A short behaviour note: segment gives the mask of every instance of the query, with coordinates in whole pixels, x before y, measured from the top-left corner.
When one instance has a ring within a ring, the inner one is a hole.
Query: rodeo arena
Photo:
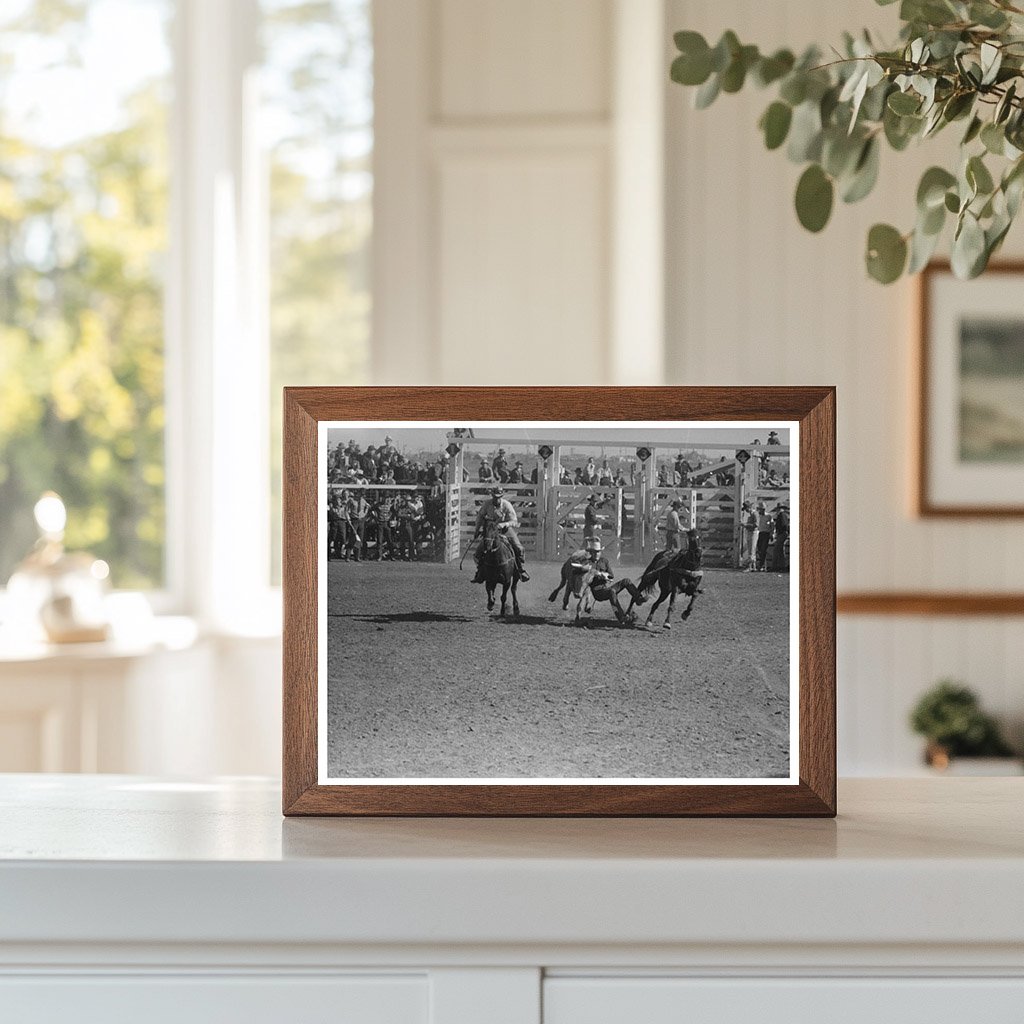
[[[634,441],[635,431],[581,429],[539,437],[535,430],[410,429],[346,430],[344,425],[328,429],[326,502],[328,778],[406,779],[776,779],[790,776],[790,451],[785,428],[744,435],[734,427],[693,431],[657,429]]]

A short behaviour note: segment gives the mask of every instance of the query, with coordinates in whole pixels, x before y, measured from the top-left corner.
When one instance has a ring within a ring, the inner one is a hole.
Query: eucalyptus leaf
[[[990,29],[999,30],[1006,27],[1008,20],[1004,13],[986,2],[975,2],[970,4],[968,15],[971,21]]]
[[[895,91],[888,96],[888,107],[894,114],[902,116],[915,114],[920,108],[920,98],[910,93]]]
[[[921,74],[917,74],[911,77],[911,84],[914,90],[922,97],[923,101],[922,112],[928,112],[932,107],[935,101],[935,95],[936,83],[934,79]]]
[[[795,58],[792,52],[782,48],[770,56],[762,57],[753,70],[753,78],[760,86],[765,87],[786,76],[791,71],[795,64]]]
[[[943,117],[947,123],[961,118],[970,113],[974,105],[976,97],[973,93],[961,93],[950,96],[943,106]]]
[[[838,109],[840,89],[834,87],[823,96],[819,102],[819,109],[821,121],[823,125],[827,124],[839,118]]]
[[[866,264],[869,275],[881,284],[888,284],[898,279],[903,272],[907,259],[907,246],[906,241],[897,229],[887,224],[876,224],[869,230],[867,242]]]
[[[781,99],[794,107],[803,103],[807,96],[807,77],[805,72],[797,71],[787,76],[782,82],[779,94]]]
[[[705,109],[711,105],[718,96],[721,90],[720,75],[713,73],[705,83],[699,87],[695,95],[694,104],[697,109]]]
[[[892,83],[883,78],[869,88],[862,103],[859,118],[862,123],[867,121],[876,122],[881,120],[885,111],[887,98],[893,90]]]
[[[947,190],[956,184],[957,180],[955,176],[945,169],[937,166],[932,166],[925,171],[919,183],[916,198],[919,210],[926,212],[933,208],[944,204]]]
[[[834,188],[831,180],[819,165],[811,164],[804,172],[798,182],[795,197],[795,206],[799,221],[808,231],[817,232],[823,229],[830,218],[834,196]]]
[[[1001,247],[1011,225],[1012,219],[1007,212],[998,216],[985,231],[985,262],[983,266],[976,268],[976,275],[982,272],[993,254]]]
[[[741,49],[741,45],[737,36],[732,30],[728,30],[723,33],[711,54],[711,65],[712,71],[721,74],[732,64],[734,57]]]
[[[963,214],[960,226],[954,238],[951,255],[951,266],[955,275],[964,280],[974,277],[980,270],[974,269],[981,264],[982,270],[986,252],[986,243],[985,234],[979,222],[968,210]]]
[[[842,193],[842,198],[845,203],[855,203],[866,197],[874,187],[878,178],[880,163],[879,152],[880,148],[877,137],[870,137],[864,145],[860,157],[852,175],[849,180],[844,186]]]
[[[974,189],[976,194],[988,195],[994,190],[994,183],[991,175],[980,156],[973,156],[968,161],[966,171],[967,179]]]
[[[1004,129],[1000,125],[990,122],[981,127],[980,138],[987,151],[994,155],[1003,155],[1006,141]]]
[[[919,210],[916,229],[927,235],[939,235],[944,227],[947,211],[945,203],[941,203],[937,206],[924,210]]]
[[[926,137],[932,134],[941,128],[944,123],[944,110],[942,106],[935,105],[926,119],[925,127],[922,133],[922,137]]]
[[[897,151],[902,151],[921,129],[925,119],[918,117],[901,117],[887,110],[883,117],[883,126],[886,139],[890,146]]]
[[[1012,105],[1016,95],[1016,83],[1014,82],[1007,87],[998,103],[995,111],[993,120],[998,124],[1000,124],[1007,120],[1013,109]]]
[[[865,140],[863,133],[857,138],[844,133],[836,126],[823,132],[822,140],[821,164],[828,175],[838,179],[854,170],[864,147]]]
[[[907,269],[908,273],[913,274],[920,272],[930,261],[936,249],[941,236],[941,232],[927,233],[919,228],[914,231],[911,240],[909,258]]]
[[[730,93],[738,92],[743,86],[748,72],[760,56],[756,47],[743,46],[734,56],[733,61],[721,74],[721,87],[723,92]]]
[[[1006,200],[1007,212],[1012,222],[1020,210],[1022,198],[1024,198],[1024,156],[1016,160],[1004,174],[1001,184],[1001,188]]]
[[[818,103],[806,101],[794,110],[788,138],[787,153],[790,160],[796,163],[814,160],[820,158],[822,147],[822,127]]]
[[[791,124],[793,111],[789,105],[779,101],[774,101],[766,110],[762,116],[760,124],[764,133],[766,149],[773,150],[779,148],[785,140]]]
[[[710,52],[706,46],[702,52],[683,53],[672,61],[670,72],[671,79],[679,84],[688,85],[699,85],[705,82],[711,74],[711,67]]]
[[[979,51],[982,73],[981,85],[986,86],[994,83],[1002,63],[1002,49],[987,40],[981,46]]]
[[[1018,177],[1004,186],[1004,192],[1007,202],[1007,213],[1011,221],[1016,217],[1020,209],[1022,197],[1024,199],[1024,177]]]
[[[982,120],[975,115],[970,122],[961,142],[961,146],[966,146],[978,136],[983,126]]]

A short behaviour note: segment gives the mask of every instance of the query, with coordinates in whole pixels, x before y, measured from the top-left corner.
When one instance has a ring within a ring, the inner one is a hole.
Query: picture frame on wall
[[[835,393],[833,388],[285,388],[283,481],[284,721],[283,808],[285,815],[530,816],[835,815]]]
[[[990,264],[982,277],[964,282],[955,277],[947,262],[933,262],[920,275],[918,299],[917,421],[915,510],[921,517],[1024,517],[1024,308],[1020,302],[1024,280],[1024,263],[1003,262]]]

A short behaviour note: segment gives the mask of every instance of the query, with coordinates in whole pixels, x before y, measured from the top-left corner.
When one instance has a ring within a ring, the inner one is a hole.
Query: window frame
[[[167,415],[167,495],[166,590],[150,595],[154,610],[190,614],[207,630],[235,635],[270,635],[280,631],[280,588],[271,587],[269,557],[269,491],[268,316],[266,202],[266,162],[259,145],[260,8],[257,0],[176,0],[174,33],[170,253],[165,312]]]

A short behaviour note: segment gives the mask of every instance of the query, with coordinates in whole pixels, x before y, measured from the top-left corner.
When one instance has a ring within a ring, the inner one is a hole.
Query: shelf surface
[[[181,782],[133,776],[0,776],[0,942],[321,942],[347,944],[522,944],[837,943],[1024,944],[1024,779],[956,778],[841,781],[837,820],[550,819],[282,819],[278,784],[245,778]]]

